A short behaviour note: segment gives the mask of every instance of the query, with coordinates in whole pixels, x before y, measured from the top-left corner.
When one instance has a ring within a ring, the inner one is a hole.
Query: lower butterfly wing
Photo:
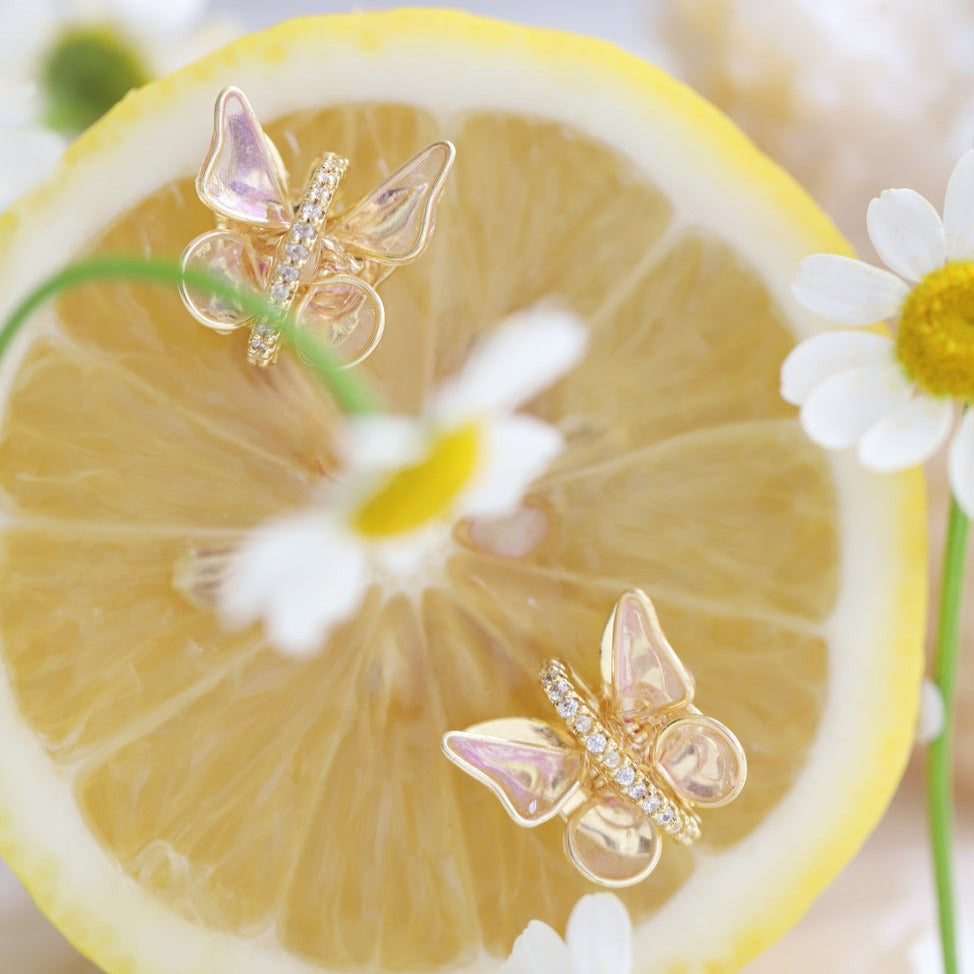
[[[497,796],[513,819],[522,826],[537,826],[556,816],[578,787],[583,767],[583,756],[558,730],[543,721],[526,718],[508,718],[477,724],[463,731],[449,731],[442,739],[442,751],[454,764],[485,785]]]
[[[436,207],[455,156],[455,147],[445,140],[429,146],[395,172],[374,191],[354,204],[328,226],[328,233],[341,241],[343,247],[361,257],[387,264],[405,263],[417,257],[425,247],[433,230]]]
[[[695,804],[713,807],[726,804],[737,797],[744,785],[747,772],[745,752],[735,735],[720,721],[698,714],[694,714],[672,721],[662,730],[653,744],[653,760],[659,772],[679,796]]]
[[[693,679],[667,640],[660,625],[652,602],[641,590],[635,589],[624,592],[619,599],[608,622],[602,639],[600,660],[605,696],[613,702],[615,712],[622,717],[635,716],[648,711],[657,711],[684,706],[692,702],[694,692]]]
[[[197,237],[186,247],[181,258],[181,266],[184,271],[202,270],[237,288],[254,288],[257,277],[257,259],[246,237],[229,230],[214,230]],[[189,312],[203,325],[221,333],[227,333],[241,327],[253,318],[235,301],[184,280],[180,284],[180,295]]]
[[[346,368],[360,363],[372,353],[380,341],[384,328],[384,306],[375,289],[367,283],[352,275],[337,275],[324,278],[310,285],[297,307],[297,317],[303,329],[335,353]]]
[[[590,880],[607,887],[625,887],[641,882],[654,870],[661,853],[661,837],[650,818],[634,805],[615,797],[598,797],[582,804],[569,817],[565,837],[566,852],[576,867]]]

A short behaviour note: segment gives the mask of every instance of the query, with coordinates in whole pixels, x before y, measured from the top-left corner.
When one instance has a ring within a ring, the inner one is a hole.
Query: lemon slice
[[[213,97],[228,82],[244,88],[294,174],[327,148],[351,159],[346,197],[353,200],[428,142],[453,139],[458,155],[429,253],[385,282],[386,336],[363,370],[393,409],[410,412],[504,314],[549,298],[573,308],[590,323],[591,354],[531,409],[565,431],[568,449],[530,494],[527,550],[511,558],[505,528],[460,534],[443,568],[408,593],[373,590],[361,612],[311,661],[288,661],[270,651],[259,629],[229,635],[173,582],[190,550],[227,544],[260,520],[307,502],[334,464],[329,442],[335,414],[293,358],[263,372],[246,365],[243,347],[194,323],[175,294],[121,282],[77,290],[35,316],[0,365],[0,641],[0,850],[68,938],[108,971],[140,974],[493,971],[530,917],[560,927],[586,885],[563,857],[558,827],[519,830],[489,794],[439,756],[439,735],[485,719],[544,713],[536,666],[555,651],[591,681],[603,623],[621,590],[638,585],[652,595],[669,638],[695,675],[700,707],[735,730],[748,752],[749,784],[735,804],[704,816],[704,841],[692,851],[669,844],[653,877],[623,895],[634,917],[636,972],[733,971],[788,927],[853,853],[885,807],[907,756],[917,698],[923,583],[922,495],[918,476],[876,477],[810,446],[777,391],[778,366],[796,339],[820,326],[792,303],[787,289],[800,257],[844,245],[815,207],[716,112],[660,73],[602,43],[441,12],[415,11],[303,20],[248,38],[128,98],[72,148],[54,179],[0,220],[0,312],[64,263],[97,251],[175,256],[212,223],[191,182],[209,141]]]

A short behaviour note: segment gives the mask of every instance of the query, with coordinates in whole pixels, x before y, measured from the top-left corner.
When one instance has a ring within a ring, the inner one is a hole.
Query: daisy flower
[[[800,420],[810,439],[826,448],[839,449],[856,446],[861,463],[881,473],[903,469],[924,462],[946,442],[954,425],[955,404],[974,405],[974,150],[967,151],[957,163],[948,183],[942,218],[926,199],[910,189],[889,189],[870,202],[866,223],[872,243],[889,270],[843,256],[820,254],[803,259],[792,291],[801,304],[822,317],[844,325],[864,326],[884,318],[897,320],[895,338],[867,331],[831,331],[803,340],[783,362],[780,391],[785,399],[801,407]],[[968,517],[974,517],[974,410],[967,409],[952,436],[949,451],[949,477],[954,496]]]
[[[599,893],[581,898],[570,916],[564,942],[548,924],[536,920],[531,922],[515,943],[511,954],[502,969],[502,974],[630,974],[632,959],[632,930],[630,918],[622,902],[613,894]]]
[[[4,0],[0,0],[0,87],[34,82],[43,96],[36,122],[71,136],[89,126],[132,89],[193,60],[230,39],[238,30],[228,18],[204,19],[209,0]]]
[[[34,121],[38,96],[37,88],[27,82],[7,87],[0,84],[0,211],[50,170],[62,153],[65,144],[64,139],[55,132],[37,125]]]
[[[526,490],[563,448],[562,435],[545,421],[514,411],[566,373],[582,356],[586,339],[584,328],[568,313],[536,309],[507,318],[471,355],[459,373],[444,383],[418,417],[371,415],[347,418],[345,424],[343,469],[316,505],[257,527],[228,557],[217,586],[216,606],[230,627],[241,627],[263,619],[270,642],[282,653],[299,656],[315,652],[333,628],[355,612],[373,582],[408,591],[421,586],[452,550],[452,529],[461,519],[502,517],[517,509]]]

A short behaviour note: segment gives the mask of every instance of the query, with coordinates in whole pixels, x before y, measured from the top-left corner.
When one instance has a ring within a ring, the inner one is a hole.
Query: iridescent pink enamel
[[[713,806],[726,804],[737,796],[743,786],[743,771],[739,750],[728,737],[726,728],[717,721],[701,716],[689,716],[669,723],[659,734],[654,744],[653,757],[663,777],[678,792],[694,802]]]
[[[185,271],[205,271],[244,290],[262,293],[270,307],[265,321],[258,320],[239,305],[184,282],[180,291],[187,309],[201,324],[223,334],[250,325],[247,360],[262,368],[276,361],[282,336],[272,322],[293,313],[299,326],[327,346],[335,347],[344,368],[363,361],[378,345],[384,329],[384,307],[375,287],[397,267],[414,259],[426,248],[433,231],[436,206],[456,152],[450,142],[433,143],[382,182],[374,191],[338,213],[333,211],[349,161],[334,153],[325,153],[313,162],[302,193],[292,196],[288,191],[289,176],[278,151],[264,131],[243,92],[230,86],[217,97],[211,146],[197,178],[197,195],[217,215],[217,228],[194,239],[183,252],[182,266]]]
[[[445,734],[442,748],[449,759],[492,790],[518,824],[533,827],[559,814],[566,821],[565,846],[567,855],[583,875],[602,886],[621,887],[640,882],[652,872],[660,855],[663,832],[689,846],[701,835],[697,806],[724,805],[738,795],[746,778],[746,759],[739,741],[721,722],[702,715],[693,704],[693,680],[665,638],[650,600],[638,589],[623,593],[610,617],[601,645],[602,692],[599,697],[588,690],[562,660],[550,660],[541,667],[541,685],[562,723],[558,725],[530,718],[505,718]]]

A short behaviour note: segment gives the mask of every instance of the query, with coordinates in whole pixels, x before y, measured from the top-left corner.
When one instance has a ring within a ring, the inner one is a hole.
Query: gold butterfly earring
[[[443,752],[456,765],[492,790],[517,824],[533,828],[559,815],[566,821],[565,851],[578,870],[593,882],[609,887],[625,887],[642,881],[653,871],[661,855],[663,833],[688,846],[702,835],[697,806],[722,806],[737,797],[744,785],[747,771],[745,752],[735,735],[720,721],[704,716],[694,704],[694,681],[663,634],[650,598],[637,589],[621,595],[605,628],[600,649],[601,694],[593,694],[563,661],[554,658],[541,666],[540,683],[559,720],[555,723],[527,717],[501,718],[443,735]]]
[[[445,141],[433,143],[382,182],[375,190],[342,211],[335,208],[349,160],[328,152],[314,161],[303,191],[293,201],[288,191],[288,174],[276,147],[261,127],[252,106],[239,88],[227,87],[216,100],[212,142],[195,184],[201,201],[216,214],[217,228],[195,238],[182,253],[182,268],[202,268],[239,287],[255,288],[280,310],[294,310],[299,325],[334,347],[347,367],[360,363],[377,347],[384,329],[384,305],[374,288],[398,266],[414,260],[423,252],[433,232],[436,207],[455,156],[454,145]],[[251,363],[264,368],[278,359],[281,333],[217,295],[184,285],[180,292],[187,309],[201,324],[223,334],[250,325],[247,358]]]

